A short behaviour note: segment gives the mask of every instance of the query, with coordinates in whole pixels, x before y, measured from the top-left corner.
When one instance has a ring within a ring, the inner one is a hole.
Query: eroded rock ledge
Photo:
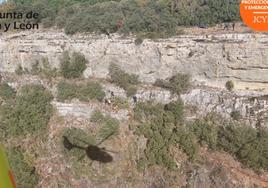
[[[178,72],[191,74],[193,79],[206,85],[217,87],[224,87],[226,80],[233,80],[236,84],[236,88],[241,89],[253,89],[268,90],[268,35],[252,33],[239,33],[212,35],[183,35],[168,39],[150,40],[145,40],[140,46],[134,43],[135,38],[118,36],[116,35],[109,38],[107,36],[81,35],[68,36],[61,32],[55,31],[39,31],[30,33],[25,32],[3,35],[0,38],[0,72],[14,72],[17,66],[21,66],[30,69],[32,65],[37,62],[41,62],[43,58],[48,58],[50,65],[57,67],[59,64],[59,60],[62,52],[66,50],[82,52],[89,61],[88,67],[84,74],[85,77],[94,77],[103,78],[107,76],[109,64],[113,62],[118,64],[121,68],[128,72],[138,74],[141,80],[147,82],[153,82],[159,78],[166,78]]]

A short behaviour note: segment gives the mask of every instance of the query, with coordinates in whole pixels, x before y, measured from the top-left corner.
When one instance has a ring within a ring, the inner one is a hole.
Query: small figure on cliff
[[[136,103],[137,103],[137,96],[134,95],[132,98],[133,98],[133,102]]]
[[[105,99],[104,101],[105,105],[109,105],[110,107],[111,103],[111,100],[109,99]]]
[[[235,29],[235,22],[233,22],[232,24],[233,32]]]
[[[229,23],[224,23],[224,30],[229,30]]]

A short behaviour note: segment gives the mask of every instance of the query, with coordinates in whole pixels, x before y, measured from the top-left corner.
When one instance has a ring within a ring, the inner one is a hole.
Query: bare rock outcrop
[[[46,58],[52,67],[58,67],[62,53],[65,50],[82,52],[89,62],[84,73],[84,78],[107,78],[110,63],[116,63],[127,72],[139,75],[140,80],[146,83],[151,83],[158,79],[164,79],[178,72],[190,74],[193,82],[201,87],[193,90],[189,93],[182,96],[185,103],[198,106],[204,112],[217,112],[229,118],[231,112],[235,110],[240,112],[242,116],[256,123],[259,121],[266,123],[267,105],[268,81],[268,53],[267,49],[268,41],[268,36],[265,34],[249,33],[235,33],[212,35],[183,35],[167,39],[149,40],[144,40],[142,44],[136,46],[133,37],[125,37],[114,35],[109,38],[107,36],[83,35],[68,36],[61,32],[50,30],[52,31],[25,32],[10,34],[3,34],[0,38],[0,72],[13,73],[19,65],[30,70],[35,63],[41,63]],[[176,98],[167,91],[148,87],[145,85],[138,90],[137,97],[141,100],[154,100],[158,102],[167,103]],[[91,109],[87,106],[63,106],[59,105],[59,109],[64,114],[73,111],[75,115],[80,115],[89,116]],[[116,96],[126,98],[125,92],[121,89],[112,85],[105,84],[104,89],[107,95],[112,90]],[[235,93],[230,93],[223,89],[227,80],[232,80],[235,84]],[[254,95],[247,91],[257,90]],[[259,115],[265,118],[263,119],[258,119]],[[38,78],[33,82],[40,82]],[[15,88],[17,83],[13,83]]]
[[[63,103],[54,101],[53,104],[56,108],[60,116],[65,116],[82,117],[90,119],[90,118],[92,114],[95,110],[99,110],[103,112],[104,114],[111,115],[111,117],[118,119],[123,121],[128,120],[128,111],[124,109],[120,109],[116,111],[109,109],[109,107],[103,107],[102,105],[98,104],[92,104],[94,103],[88,104],[82,103],[77,101],[72,103]]]
[[[183,35],[167,39],[151,40],[146,40],[140,45],[135,45],[133,37],[128,38],[115,35],[110,38],[104,36],[84,35],[80,35],[68,36],[61,32],[49,31],[30,32],[25,32],[13,34],[2,35],[0,38],[0,72],[14,72],[17,66],[26,67],[30,69],[33,64],[37,62],[41,62],[43,58],[47,58],[51,66],[58,67],[61,53],[66,50],[82,52],[89,61],[88,67],[84,74],[85,77],[96,77],[103,78],[107,77],[109,64],[116,63],[123,69],[128,72],[138,74],[141,80],[147,82],[153,82],[159,78],[166,78],[178,72],[187,73],[192,75],[193,80],[212,86],[223,87],[227,79],[236,81],[236,87],[244,89],[247,87],[256,89],[268,89],[268,53],[267,49],[268,41],[268,36],[264,34],[248,33],[238,33],[211,35]]]

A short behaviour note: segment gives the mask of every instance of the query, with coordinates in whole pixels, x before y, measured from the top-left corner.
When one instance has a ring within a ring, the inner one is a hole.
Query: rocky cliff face
[[[163,103],[167,103],[179,97],[163,89],[154,87],[150,84],[159,78],[167,78],[178,72],[191,74],[193,82],[192,90],[180,96],[187,105],[197,106],[198,110],[193,116],[203,116],[210,112],[216,112],[228,118],[233,111],[238,111],[249,125],[268,127],[268,52],[266,48],[268,44],[268,35],[256,34],[229,34],[201,36],[185,35],[174,38],[157,40],[158,41],[146,40],[140,45],[135,45],[134,38],[125,38],[118,36],[87,36],[83,35],[69,36],[59,32],[50,31],[46,32],[8,34],[0,36],[0,72],[4,79],[8,80],[8,84],[18,89],[23,85],[31,83],[43,85],[56,96],[57,92],[56,84],[61,78],[50,81],[35,75],[28,74],[18,75],[12,74],[18,66],[29,69],[36,63],[41,63],[46,58],[52,67],[58,67],[62,53],[65,50],[82,52],[89,62],[84,73],[84,78],[107,78],[109,63],[116,63],[127,72],[137,74],[143,83],[138,86],[137,96],[138,100],[146,101],[151,100]],[[107,96],[113,91],[115,95],[127,101],[130,107],[125,109],[116,109],[112,106],[107,106],[100,102],[82,102],[75,99],[66,103],[60,102],[55,98],[52,103],[58,113],[53,117],[49,126],[49,136],[51,144],[47,145],[49,153],[47,158],[39,159],[36,166],[42,180],[42,187],[57,187],[59,179],[66,183],[66,178],[72,175],[62,156],[57,153],[56,140],[61,129],[65,127],[74,127],[93,130],[97,127],[89,122],[89,118],[94,110],[99,110],[120,120],[121,124],[121,134],[118,139],[108,144],[108,148],[112,148],[119,152],[115,155],[115,161],[102,173],[98,163],[93,164],[94,175],[106,173],[111,187],[128,187],[121,180],[122,176],[129,179],[139,177],[134,181],[140,183],[135,187],[155,187],[156,180],[155,176],[159,173],[159,179],[164,180],[160,170],[151,174],[139,174],[130,170],[136,169],[136,157],[145,145],[146,141],[137,139],[129,132],[126,121],[130,119],[134,100],[126,97],[126,93],[123,89],[99,79]],[[215,152],[212,154],[205,150],[201,150],[200,155],[209,162],[203,166],[187,170],[187,182],[190,187],[267,187],[267,178],[261,179],[255,176],[253,172],[247,173],[235,162],[225,154]],[[94,184],[85,178],[78,181],[74,178],[67,178],[69,183],[75,187],[102,187]],[[224,88],[227,80],[235,81],[235,90],[231,93]],[[186,174],[179,174],[179,178],[175,179],[182,182],[181,185],[186,184]],[[178,163],[179,166],[183,167],[183,163]],[[62,120],[58,115],[64,117]]]
[[[134,38],[127,38],[113,35],[110,39],[106,36],[87,36],[83,35],[67,36],[61,32],[49,31],[48,32],[24,33],[20,33],[4,35],[0,36],[0,72],[14,72],[17,66],[27,67],[30,68],[33,63],[40,62],[42,58],[48,58],[49,63],[53,66],[58,66],[61,54],[64,50],[77,51],[83,53],[89,61],[88,67],[84,74],[87,77],[98,77],[102,78],[107,76],[109,64],[113,62],[118,64],[121,68],[128,72],[134,73],[139,75],[141,80],[147,82],[153,82],[158,78],[166,78],[178,72],[191,74],[194,80],[207,85],[219,87],[224,87],[226,80],[232,80],[236,82],[236,88],[241,89],[251,88],[256,89],[268,89],[268,36],[263,34],[244,34],[240,33],[212,35],[183,35],[173,38],[155,40],[157,41],[146,40],[140,45],[135,45]]]
[[[267,122],[268,112],[267,96],[268,92],[268,36],[263,34],[246,34],[240,33],[212,35],[184,35],[173,38],[155,40],[157,41],[145,40],[141,45],[136,45],[133,38],[114,36],[110,38],[106,36],[80,35],[68,36],[61,32],[49,31],[45,32],[18,33],[0,36],[0,72],[14,72],[18,66],[29,69],[36,63],[41,63],[45,57],[52,67],[58,67],[63,50],[82,52],[89,61],[84,77],[106,78],[108,74],[108,68],[110,63],[116,63],[127,72],[137,74],[142,81],[148,83],[153,82],[159,78],[167,78],[178,72],[190,74],[197,88],[182,96],[182,99],[188,104],[197,106],[202,109],[201,113],[217,112],[228,118],[232,111],[238,111],[248,120],[250,124],[254,125],[258,122]],[[167,91],[151,88],[145,85],[138,90],[137,97],[141,100],[155,100],[159,102],[166,103],[175,98]],[[88,112],[88,107],[82,108],[74,104],[65,105],[56,103],[61,114],[70,114],[78,115],[85,111]],[[113,90],[117,96],[126,97],[124,91],[111,85],[104,85],[105,91]],[[227,80],[231,80],[235,82],[235,92],[230,93],[223,89]],[[19,80],[12,84],[22,84],[23,80]],[[119,115],[126,118],[125,112]],[[33,81],[29,77],[27,83]],[[39,82],[38,78],[34,79]]]

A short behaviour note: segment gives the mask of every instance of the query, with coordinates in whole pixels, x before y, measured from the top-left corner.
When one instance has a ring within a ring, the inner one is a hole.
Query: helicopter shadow
[[[111,154],[109,154],[109,152],[112,153],[117,153],[98,146],[103,142],[103,141],[107,139],[107,137],[96,145],[93,145],[86,142],[80,139],[76,138],[74,138],[78,141],[83,143],[87,145],[86,147],[83,147],[73,143],[69,140],[67,136],[63,136],[63,144],[65,148],[69,151],[75,148],[82,150],[86,151],[85,152],[78,160],[82,160],[85,156],[86,157],[93,161],[97,161],[101,163],[109,163],[113,161],[113,158]]]

